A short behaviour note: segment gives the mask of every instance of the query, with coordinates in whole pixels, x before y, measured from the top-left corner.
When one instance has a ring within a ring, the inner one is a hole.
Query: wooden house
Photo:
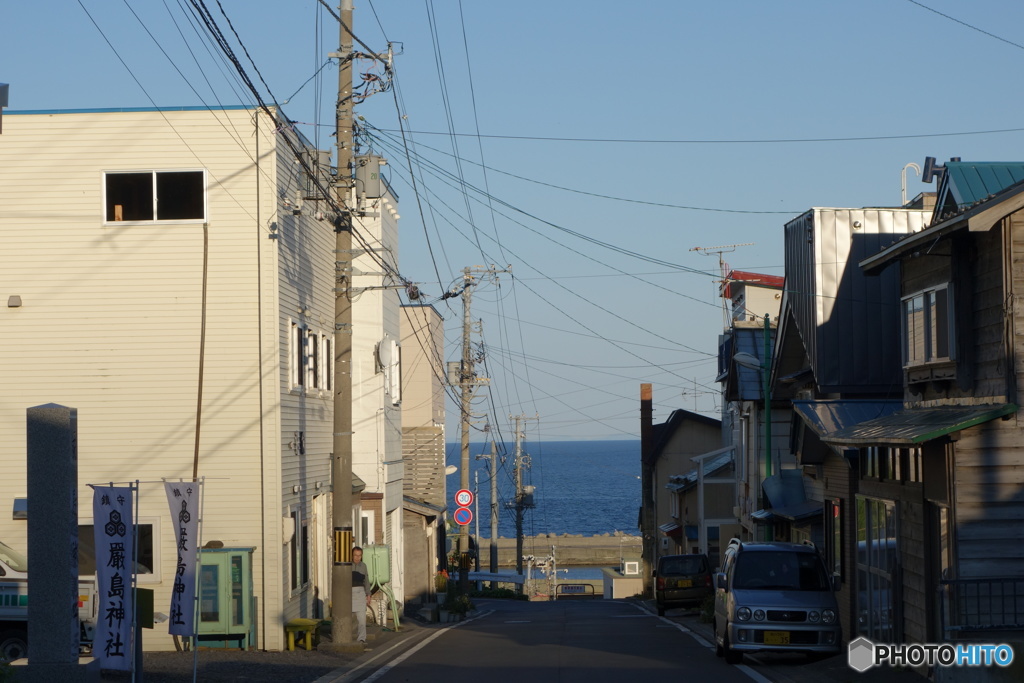
[[[858,632],[880,640],[935,642],[981,630],[1024,628],[1024,547],[1020,542],[1024,521],[1024,435],[1020,423],[1018,387],[1024,369],[1023,312],[1024,274],[1020,267],[1024,247],[1024,164],[950,162],[940,171],[941,179],[932,222],[860,261],[865,273],[899,276],[900,298],[885,305],[882,315],[898,317],[899,327],[882,340],[899,359],[900,409],[823,434],[821,441],[847,454],[857,478],[853,508],[846,508],[856,543],[846,561],[858,591]]]

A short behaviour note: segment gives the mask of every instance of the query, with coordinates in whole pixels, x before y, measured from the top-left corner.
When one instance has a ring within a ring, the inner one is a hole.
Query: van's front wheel
[[[0,633],[0,661],[7,662],[11,662],[18,659],[27,657],[27,636],[24,630],[11,629]]]

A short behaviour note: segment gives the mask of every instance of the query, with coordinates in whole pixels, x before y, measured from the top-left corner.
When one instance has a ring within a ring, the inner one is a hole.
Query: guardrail
[[[1024,630],[1024,577],[993,577],[970,579],[944,579],[939,582],[941,620],[943,633],[954,632],[1006,630]]]
[[[585,584],[561,583],[556,585],[555,592],[555,599],[567,599],[590,598],[596,597],[594,586],[590,584]]]

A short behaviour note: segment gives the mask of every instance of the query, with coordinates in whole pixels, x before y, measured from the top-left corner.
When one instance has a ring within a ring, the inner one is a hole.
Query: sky
[[[844,3],[815,0],[700,2],[685,0],[555,0],[502,3],[485,0],[357,0],[352,31],[373,51],[395,53],[391,78],[373,60],[358,60],[356,72],[376,74],[387,87],[357,105],[364,127],[362,151],[383,154],[401,212],[399,271],[418,286],[446,320],[446,357],[459,359],[463,313],[460,298],[439,299],[460,284],[464,267],[510,271],[479,279],[472,297],[472,318],[481,322],[472,342],[486,361],[477,369],[491,381],[475,395],[472,441],[513,440],[510,415],[527,415],[526,440],[638,439],[640,383],[653,383],[656,423],[679,407],[718,417],[717,346],[724,324],[718,259],[735,269],[783,275],[782,225],[812,207],[899,206],[905,165],[958,156],[967,162],[1024,160],[1023,96],[1013,76],[1024,57],[1024,4],[1010,0],[866,0]],[[5,3],[0,10],[0,82],[10,83],[10,110],[236,105],[256,102],[197,19],[200,0],[80,0],[62,3]],[[338,0],[212,0],[205,5],[266,102],[277,102],[305,136],[326,150],[332,143],[338,26],[330,11]],[[907,197],[936,189],[907,169]],[[458,409],[449,401],[448,441],[459,439]]]

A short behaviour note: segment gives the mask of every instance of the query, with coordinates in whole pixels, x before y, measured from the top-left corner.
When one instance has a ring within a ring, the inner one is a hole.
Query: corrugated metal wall
[[[787,291],[801,338],[805,341],[819,391],[826,393],[861,393],[902,395],[901,363],[899,339],[899,268],[892,267],[875,276],[866,276],[857,265],[859,261],[879,251],[903,235],[921,229],[930,215],[930,211],[899,209],[840,209],[814,208],[785,225],[785,244]]]

